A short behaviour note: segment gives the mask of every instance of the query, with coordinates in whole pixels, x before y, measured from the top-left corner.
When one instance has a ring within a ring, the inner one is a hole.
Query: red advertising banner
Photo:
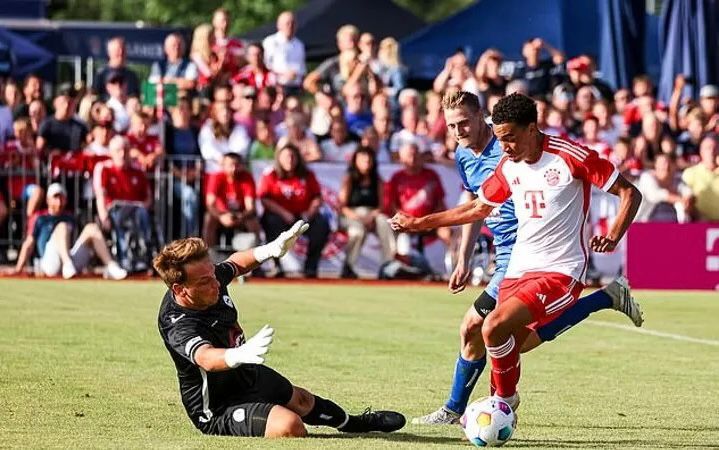
[[[634,223],[629,229],[627,240],[627,275],[633,288],[650,289],[700,289],[719,290],[719,223],[674,224],[666,223]]]

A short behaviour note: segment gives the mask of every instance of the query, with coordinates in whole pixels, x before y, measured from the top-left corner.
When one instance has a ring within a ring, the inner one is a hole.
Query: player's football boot
[[[506,398],[498,396],[495,396],[499,399],[503,401],[508,404],[515,413],[518,408],[520,404],[520,398],[518,390],[515,394],[511,396]]]
[[[461,414],[459,414],[447,409],[443,406],[437,410],[421,417],[413,418],[411,422],[412,424],[431,425],[442,425],[459,424]]]
[[[626,277],[621,276],[602,289],[612,298],[613,308],[614,309],[623,313],[631,319],[635,326],[641,327],[644,321],[642,311],[639,303],[632,297],[629,283]]]
[[[405,417],[400,413],[392,411],[373,411],[368,407],[362,414],[353,417],[354,420],[350,420],[346,425],[339,430],[343,432],[354,433],[363,433],[376,431],[385,432],[392,432],[401,429],[406,423]]]

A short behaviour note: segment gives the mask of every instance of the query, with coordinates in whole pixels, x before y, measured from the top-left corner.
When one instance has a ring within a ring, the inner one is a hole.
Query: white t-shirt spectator
[[[271,71],[275,72],[278,76],[279,85],[300,86],[303,78],[306,73],[305,56],[305,49],[304,45],[296,36],[288,40],[284,34],[278,32],[265,38],[262,43],[265,57],[265,63]],[[295,75],[292,79],[287,79],[282,75],[289,71],[294,71]]]
[[[397,153],[401,147],[409,143],[415,143],[418,147],[420,153],[431,152],[431,143],[428,137],[411,132],[406,129],[402,129],[402,130],[395,132],[390,139],[390,149],[392,153]]]
[[[211,120],[208,120],[203,126],[199,134],[199,145],[202,157],[205,161],[205,172],[209,174],[221,171],[221,161],[223,156],[228,153],[238,153],[247,161],[251,139],[243,126],[237,125],[232,129],[230,136],[226,139],[222,138],[218,139],[214,134]]]
[[[322,161],[348,163],[351,157],[358,145],[358,143],[353,141],[347,141],[338,145],[333,139],[329,138],[320,143],[320,147],[322,151]]]
[[[682,223],[686,221],[686,213],[682,204],[670,204],[668,201],[670,191],[661,186],[653,172],[648,170],[641,174],[637,183],[637,187],[642,194],[643,198],[636,216],[635,221],[640,222],[656,221],[657,222],[678,222]],[[681,195],[689,195],[689,188],[685,185],[677,180],[675,180],[674,185],[675,190]]]
[[[118,98],[112,97],[107,100],[106,104],[109,108],[113,110],[114,116],[113,129],[118,133],[124,134],[129,127],[130,123],[130,116],[127,110],[125,105]]]

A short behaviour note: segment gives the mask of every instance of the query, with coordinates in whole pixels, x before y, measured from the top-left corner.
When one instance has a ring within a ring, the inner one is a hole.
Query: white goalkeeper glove
[[[279,258],[285,255],[303,233],[309,228],[309,224],[299,219],[291,228],[281,233],[276,239],[269,243],[252,249],[255,260],[261,263],[271,258]]]
[[[228,367],[235,368],[242,364],[260,364],[264,363],[264,355],[268,352],[269,347],[273,340],[274,330],[269,325],[265,325],[260,331],[241,346],[225,350],[225,361]]]

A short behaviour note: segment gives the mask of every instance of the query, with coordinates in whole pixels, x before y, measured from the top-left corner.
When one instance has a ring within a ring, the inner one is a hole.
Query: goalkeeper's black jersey
[[[228,284],[239,274],[238,268],[229,261],[215,265],[215,275],[220,285],[218,300],[216,304],[205,310],[200,311],[183,308],[176,303],[171,289],[166,292],[159,311],[158,322],[159,331],[176,367],[183,405],[195,425],[208,422],[213,417],[213,410],[221,408],[236,395],[241,394],[240,389],[248,384],[247,375],[243,370],[236,369],[219,372],[206,372],[197,365],[194,358],[196,350],[202,345],[209,344],[218,348],[229,348],[241,345],[245,342],[245,337],[242,329],[238,323],[238,315],[227,289]]]

